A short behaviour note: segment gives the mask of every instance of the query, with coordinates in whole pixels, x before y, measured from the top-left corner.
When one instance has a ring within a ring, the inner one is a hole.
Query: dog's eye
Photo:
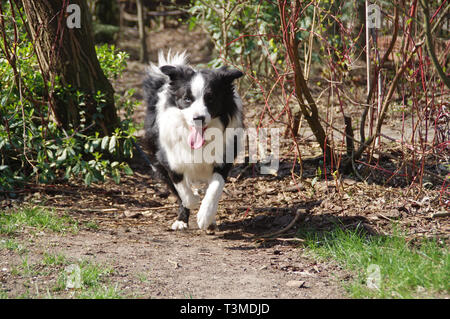
[[[186,97],[183,98],[183,101],[186,103],[191,103],[192,102],[191,98],[190,98],[186,96]]]

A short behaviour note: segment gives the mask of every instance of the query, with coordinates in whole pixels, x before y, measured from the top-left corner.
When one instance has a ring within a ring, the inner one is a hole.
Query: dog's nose
[[[205,121],[205,116],[196,116],[192,119],[196,122],[199,121],[201,121],[202,126],[203,125]]]

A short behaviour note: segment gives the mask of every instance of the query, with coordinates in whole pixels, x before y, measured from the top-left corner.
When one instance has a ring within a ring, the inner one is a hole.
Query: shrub
[[[41,183],[50,183],[59,178],[67,179],[82,178],[87,186],[94,182],[102,182],[109,176],[119,183],[121,173],[131,174],[132,171],[125,160],[132,157],[133,135],[135,131],[131,116],[136,103],[128,101],[123,102],[119,96],[116,97],[116,109],[123,117],[119,126],[111,136],[103,136],[98,132],[92,132],[91,125],[87,123],[84,111],[80,108],[81,123],[79,127],[64,130],[56,125],[52,119],[47,100],[44,81],[31,43],[27,37],[25,28],[21,19],[15,19],[15,24],[7,22],[4,32],[7,43],[16,45],[16,69],[13,68],[5,57],[0,55],[0,123],[0,191],[9,191],[32,180]],[[103,45],[96,48],[98,58],[105,75],[110,79],[119,77],[126,66],[127,54],[116,50],[114,46]],[[53,93],[62,96],[74,96],[81,107],[85,101],[84,94],[69,87],[63,87],[57,82],[52,85],[48,83],[48,87],[53,87]],[[102,92],[96,92],[95,99],[100,109],[104,96]],[[3,8],[8,18],[8,12],[12,9],[5,4]],[[14,26],[20,31],[17,40],[14,35]],[[1,39],[0,46],[5,49],[5,41]],[[128,97],[132,94],[131,90],[124,95]],[[19,72],[16,77],[15,70]]]

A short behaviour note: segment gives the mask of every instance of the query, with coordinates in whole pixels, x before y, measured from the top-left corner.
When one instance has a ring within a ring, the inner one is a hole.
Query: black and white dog
[[[215,226],[215,216],[227,176],[233,164],[225,155],[218,161],[192,160],[193,151],[205,148],[214,140],[207,132],[212,129],[220,130],[223,143],[223,154],[236,154],[240,141],[236,136],[225,134],[227,128],[242,129],[242,102],[233,85],[233,81],[243,75],[241,71],[224,67],[217,69],[196,69],[189,65],[185,53],[170,54],[170,50],[166,58],[160,51],[158,65],[151,64],[147,76],[143,82],[147,111],[145,123],[145,142],[153,170],[168,186],[176,196],[180,205],[177,220],[170,226],[174,230],[182,230],[188,228],[189,211],[198,207],[197,223],[200,229],[207,229]],[[193,191],[192,184],[197,182],[207,182],[207,187],[203,200]]]

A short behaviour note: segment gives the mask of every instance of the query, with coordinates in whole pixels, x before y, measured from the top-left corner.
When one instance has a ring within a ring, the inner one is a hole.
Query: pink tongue
[[[202,147],[205,142],[203,135],[203,129],[202,127],[198,127],[194,126],[190,128],[190,132],[188,138],[188,142],[191,148],[193,149],[197,149]]]

